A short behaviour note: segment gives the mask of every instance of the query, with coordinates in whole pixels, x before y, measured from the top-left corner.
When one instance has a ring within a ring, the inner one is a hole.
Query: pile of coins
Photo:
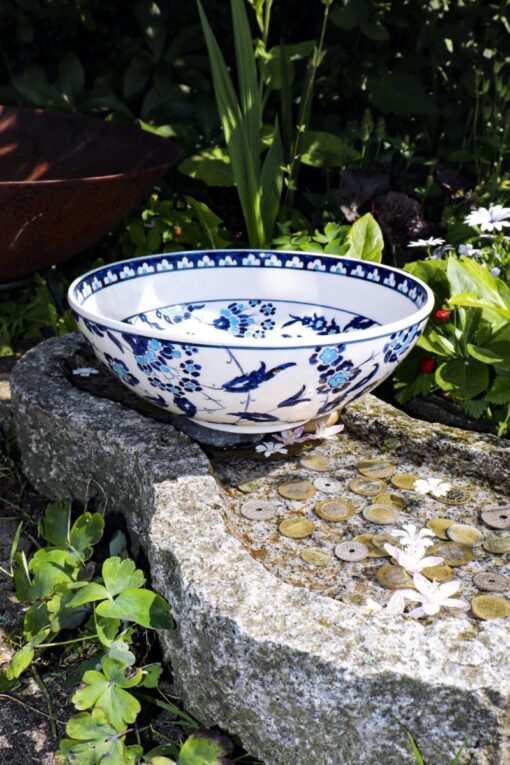
[[[431,471],[421,466],[419,472],[406,472],[402,461],[378,455],[356,459],[360,448],[366,450],[366,446],[350,434],[342,436],[341,443],[351,448],[342,450],[338,445],[324,444],[313,451],[266,468],[265,475],[246,478],[229,491],[233,512],[229,517],[230,527],[261,563],[292,584],[308,587],[346,602],[363,602],[363,595],[385,601],[383,591],[413,587],[413,578],[388,555],[386,544],[399,547],[399,539],[390,533],[409,523],[430,529],[437,539],[425,554],[443,558],[443,564],[423,569],[422,574],[437,583],[460,577],[464,590],[471,594],[471,614],[480,619],[488,619],[510,615],[510,560],[510,509],[497,503],[498,498],[485,489],[477,496],[479,487],[454,486],[443,496],[423,496],[415,491],[415,482]],[[216,465],[217,471],[227,487],[231,479],[224,465]],[[248,474],[261,466],[259,460],[245,465]],[[490,555],[494,566],[501,570],[487,570],[485,563]],[[454,508],[451,518],[444,512],[448,506]]]

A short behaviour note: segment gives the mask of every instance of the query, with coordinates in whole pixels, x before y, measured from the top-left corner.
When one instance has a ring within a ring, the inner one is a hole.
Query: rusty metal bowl
[[[98,119],[34,109],[0,106],[0,282],[19,278],[69,258],[96,242],[133,209],[178,158],[180,152],[172,142],[129,125],[106,122]]]

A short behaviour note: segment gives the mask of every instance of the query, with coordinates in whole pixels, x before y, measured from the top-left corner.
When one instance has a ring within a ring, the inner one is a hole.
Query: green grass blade
[[[231,7],[233,23],[240,105],[248,139],[252,151],[254,168],[260,166],[260,147],[261,107],[259,85],[253,42],[244,0],[231,0]]]
[[[285,56],[285,46],[281,42],[280,47],[281,92],[280,94],[281,102],[282,139],[285,163],[289,164],[291,160],[290,151],[292,140],[293,129],[292,118],[292,95],[287,62]]]
[[[460,765],[460,759],[465,748],[467,744],[467,738],[466,740],[465,738],[460,747],[451,763],[451,765]]]
[[[278,121],[276,117],[273,141],[267,153],[263,164],[260,181],[261,214],[264,226],[265,236],[265,246],[269,246],[271,242],[275,223],[279,211],[283,182],[283,146]]]
[[[197,0],[199,12],[210,60],[216,101],[228,149],[235,181],[247,229],[248,237],[251,246],[263,246],[264,231],[260,214],[260,202],[258,194],[259,178],[258,169],[253,160],[253,145],[250,141],[237,96],[222,54],[199,0]]]
[[[407,736],[410,742],[412,751],[415,758],[416,765],[426,765],[426,764],[416,742],[413,736],[409,730],[405,725],[398,721],[399,726],[403,729]]]

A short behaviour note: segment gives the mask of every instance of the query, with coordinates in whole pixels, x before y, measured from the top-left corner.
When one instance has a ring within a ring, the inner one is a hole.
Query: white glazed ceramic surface
[[[433,295],[425,284],[402,271],[370,262],[309,253],[229,250],[164,254],[129,260],[99,268],[77,279],[69,288],[69,301],[80,328],[98,356],[124,384],[149,401],[178,414],[184,414],[209,427],[234,432],[258,433],[282,431],[336,410],[379,385],[415,345],[433,307]]]

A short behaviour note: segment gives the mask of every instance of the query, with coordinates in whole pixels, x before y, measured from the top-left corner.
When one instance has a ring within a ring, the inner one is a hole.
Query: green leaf
[[[135,655],[130,651],[127,643],[120,639],[116,639],[110,646],[108,652],[108,658],[115,659],[128,667],[133,666],[136,660]]]
[[[41,525],[41,536],[52,545],[64,548],[68,547],[69,536],[70,504],[68,500],[50,503],[46,508]]]
[[[71,105],[75,105],[83,92],[85,84],[85,73],[82,65],[76,53],[72,52],[68,52],[61,61],[59,65],[58,76],[59,86],[65,101]]]
[[[33,598],[32,582],[24,551],[15,555],[14,559],[17,565],[16,566],[13,577],[16,590],[15,590],[17,599],[22,602],[30,602]]]
[[[383,114],[392,113],[398,116],[433,116],[437,114],[437,107],[420,79],[412,73],[404,71],[385,71],[378,72],[375,76],[367,76],[367,89],[372,102]]]
[[[73,525],[70,532],[70,542],[72,549],[76,551],[86,560],[92,555],[94,545],[101,539],[104,529],[104,519],[102,515],[98,513],[83,512],[77,519]]]
[[[67,565],[71,555],[67,551],[54,548],[41,548],[34,555],[29,564],[29,569],[34,575],[31,596],[33,600],[48,597],[54,593],[57,585],[71,583],[73,571],[76,571],[78,566],[73,566]]]
[[[510,403],[510,377],[498,376],[495,379],[493,384],[486,396],[487,401],[494,404],[506,404]]]
[[[202,181],[212,187],[229,187],[234,185],[234,180],[229,154],[223,147],[215,147],[211,149],[206,149],[196,155],[187,158],[180,163],[179,170],[186,175]]]
[[[142,571],[136,568],[134,561],[130,559],[121,560],[119,557],[111,557],[104,562],[102,568],[102,574],[105,586],[108,591],[109,596],[113,597],[124,590],[142,587],[145,582],[145,577]]]
[[[35,603],[26,611],[23,624],[25,637],[33,642],[34,637],[42,630],[46,629],[50,622],[50,614],[46,602],[39,601]]]
[[[228,737],[218,732],[199,729],[191,734],[181,747],[178,758],[179,765],[226,765],[232,761],[226,758],[233,752],[233,745]]]
[[[369,212],[356,221],[351,227],[347,235],[346,239],[349,244],[349,248],[347,251],[347,256],[375,262],[381,262],[384,242],[381,230],[377,222]]]
[[[107,599],[109,598],[109,594],[106,588],[100,584],[95,582],[91,582],[82,587],[80,587],[77,593],[71,599],[68,604],[71,607],[77,607],[88,603]]]
[[[446,391],[450,391],[462,398],[473,398],[486,390],[489,384],[489,372],[486,365],[480,362],[463,359],[458,359],[452,360],[440,365],[437,369],[435,375],[436,381],[440,388]]]
[[[399,722],[400,727],[404,730],[407,735],[410,742],[412,751],[415,758],[416,765],[426,765],[416,742],[414,738],[411,733],[406,726]]]
[[[26,70],[24,74],[13,79],[13,84],[16,89],[32,103],[37,106],[44,107],[60,106],[64,108],[66,105],[57,89],[48,83],[46,79],[34,71]]]
[[[125,765],[126,761],[125,757],[126,749],[124,743],[124,738],[110,723],[105,712],[100,709],[95,709],[90,713],[85,713],[74,716],[67,722],[66,733],[70,738],[61,740],[58,754],[65,757],[67,762],[71,762],[75,765]]]
[[[126,589],[113,601],[103,601],[96,608],[96,612],[99,616],[118,619],[137,623],[147,628],[156,629],[170,629],[173,625],[169,606],[163,598],[155,593],[145,589]]]
[[[450,765],[460,765],[460,759],[465,748],[467,744],[467,739],[465,739],[456,753]]]
[[[307,130],[301,137],[299,144],[300,160],[303,164],[319,168],[327,167],[327,168],[343,166],[347,160],[354,160],[358,158],[358,153],[339,136],[327,132]]]
[[[17,678],[31,665],[35,653],[33,645],[31,643],[27,643],[18,651],[14,655],[5,669],[5,675],[8,680],[12,680]]]
[[[271,242],[275,223],[279,211],[283,182],[283,148],[278,121],[276,117],[273,141],[269,150],[266,155],[261,171],[259,192],[260,198],[260,210],[265,232],[265,241]]]
[[[313,52],[315,44],[315,40],[309,40],[294,44],[275,46],[268,51],[263,63],[263,78],[268,88],[272,90],[279,90],[289,86],[294,81],[294,69],[293,62],[306,58]]]
[[[240,106],[244,119],[246,134],[253,156],[253,164],[255,168],[259,163],[259,153],[260,133],[262,121],[261,116],[261,108],[257,69],[251,32],[245,5],[245,0],[231,0],[231,11],[233,23],[237,73]]]
[[[510,373],[510,342],[501,342],[497,343],[492,343],[483,348],[470,343],[467,344],[467,349],[472,357],[486,364],[497,365],[505,365]]]
[[[140,704],[134,696],[126,691],[124,687],[131,687],[139,683],[142,675],[141,668],[129,681],[124,674],[124,666],[118,661],[111,659],[104,659],[103,664],[104,672],[89,670],[83,675],[82,686],[73,694],[72,701],[78,710],[84,710],[94,707],[103,710],[108,720],[117,731],[123,731],[128,723],[133,723],[141,710]]]
[[[142,90],[148,81],[152,70],[152,64],[149,59],[141,58],[133,58],[130,62],[124,74],[123,87],[123,94],[124,98],[128,98]]]
[[[140,684],[140,686],[150,688],[156,688],[158,685],[160,677],[163,671],[161,664],[157,663],[153,663],[143,667],[143,679]]]
[[[116,637],[120,627],[120,619],[115,619],[103,618],[98,615],[96,610],[94,613],[94,622],[98,638],[101,644],[107,648],[111,646]]]

